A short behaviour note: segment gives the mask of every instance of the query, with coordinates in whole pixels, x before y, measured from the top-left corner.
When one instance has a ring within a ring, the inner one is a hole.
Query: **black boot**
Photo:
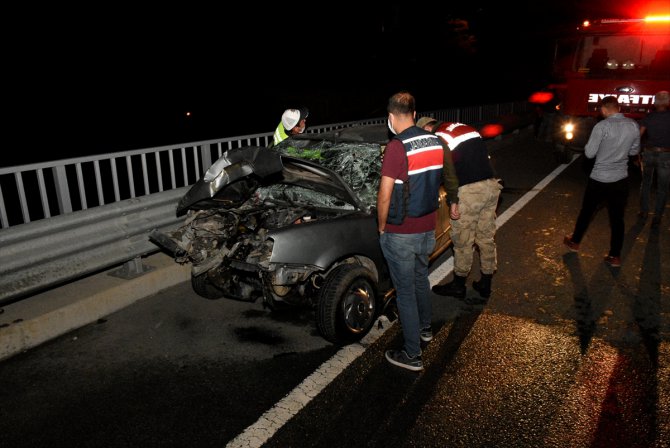
[[[491,293],[491,288],[492,274],[487,274],[481,273],[481,277],[479,281],[473,281],[472,285],[475,290],[479,292],[480,296],[483,298],[489,298]]]
[[[466,294],[466,287],[465,285],[466,277],[462,277],[454,274],[454,276],[451,282],[441,285],[436,285],[432,287],[432,291],[436,294],[444,296],[450,296],[458,298],[465,298]]]

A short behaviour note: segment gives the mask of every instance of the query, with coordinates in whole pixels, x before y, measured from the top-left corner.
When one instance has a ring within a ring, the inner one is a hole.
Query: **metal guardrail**
[[[229,149],[251,146],[268,146],[272,132],[174,145],[25,165],[0,169],[0,305],[6,304],[43,289],[117,265],[139,263],[135,270],[141,270],[141,256],[158,251],[157,247],[148,240],[148,233],[155,228],[168,230],[177,224],[175,205],[191,184],[197,181],[210,165]],[[502,114],[525,111],[525,102],[424,112],[438,119],[474,123],[492,119]],[[318,133],[359,125],[386,123],[386,117],[317,126],[308,129],[307,133]]]
[[[128,199],[161,192],[193,184],[222,153],[230,149],[251,146],[268,146],[273,132],[240,136],[157,147],[31,164],[13,167],[0,168],[0,232],[9,227],[76,211],[84,210]],[[525,110],[526,102],[488,105],[424,112],[440,120],[460,121],[472,124],[492,119],[501,115]],[[386,117],[337,123],[307,128],[307,133],[318,133],[353,126],[386,122]]]
[[[189,187],[177,189],[127,200],[90,209],[57,216],[50,219],[37,221],[3,230],[0,234],[0,305],[4,305],[22,297],[46,288],[133,260],[143,255],[158,252],[157,247],[147,238],[151,229],[171,230],[184,219],[176,217],[175,205]]]
[[[229,149],[251,146],[268,146],[273,133],[265,133],[157,147],[10,167],[0,169],[0,228],[5,229],[9,227],[76,211],[88,209],[119,201],[187,186],[197,181],[210,165]],[[311,134],[352,126],[385,122],[385,118],[371,119],[330,124],[307,129]]]

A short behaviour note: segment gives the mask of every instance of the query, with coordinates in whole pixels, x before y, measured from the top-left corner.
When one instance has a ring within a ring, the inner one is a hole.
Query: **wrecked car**
[[[221,156],[178,202],[177,215],[186,215],[183,225],[170,232],[151,231],[150,239],[173,256],[178,263],[191,263],[192,287],[197,294],[208,299],[229,298],[247,301],[260,300],[273,311],[298,306],[315,308],[317,329],[326,340],[343,345],[358,341],[371,329],[376,319],[385,312],[395,319],[394,307],[388,307],[394,296],[388,270],[378,241],[375,206],[381,168],[381,159],[388,137],[386,126],[372,125],[354,127],[326,133],[294,135],[273,148],[251,147],[229,150]],[[448,210],[445,191],[441,189],[437,243],[433,258],[438,257],[450,244]]]

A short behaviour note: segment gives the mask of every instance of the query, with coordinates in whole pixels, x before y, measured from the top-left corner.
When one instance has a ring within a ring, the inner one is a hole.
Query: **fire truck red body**
[[[552,125],[552,133],[557,153],[564,159],[571,158],[573,150],[582,151],[592,129],[599,117],[598,103],[604,96],[617,95],[623,114],[638,120],[652,109],[654,94],[662,90],[670,90],[670,16],[657,16],[644,19],[605,19],[584,23],[576,32],[559,41],[556,47],[554,66],[554,75],[558,82],[549,87],[554,96],[556,113]]]

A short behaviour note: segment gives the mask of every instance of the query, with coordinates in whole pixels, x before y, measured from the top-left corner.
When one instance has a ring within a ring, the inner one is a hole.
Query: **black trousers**
[[[609,222],[611,231],[609,255],[619,257],[622,249],[625,230],[624,223],[624,214],[629,190],[627,178],[611,183],[604,183],[589,178],[584,195],[581,211],[578,216],[572,236],[572,240],[576,243],[580,243],[590,223],[599,207],[604,202],[607,208],[609,217]]]

